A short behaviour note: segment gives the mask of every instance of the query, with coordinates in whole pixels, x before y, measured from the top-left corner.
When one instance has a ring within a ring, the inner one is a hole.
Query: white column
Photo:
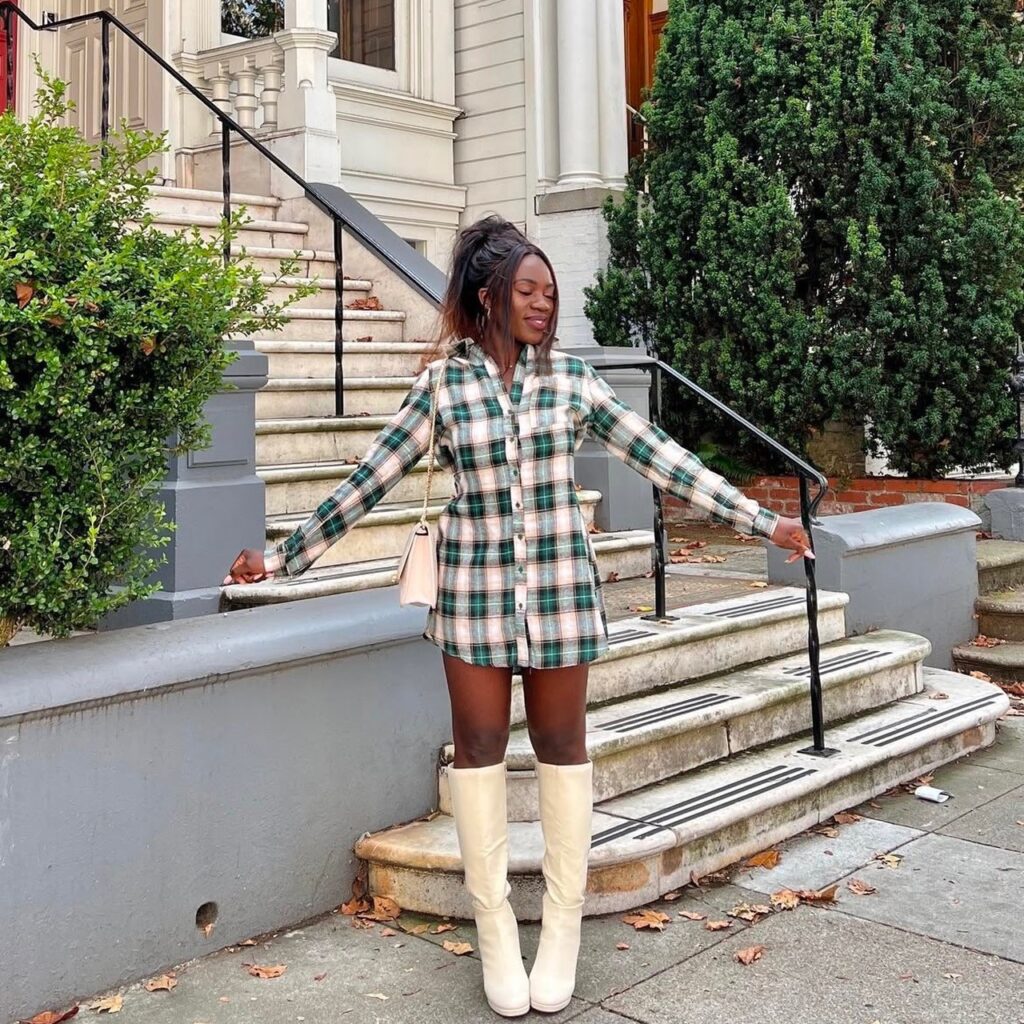
[[[337,130],[337,101],[328,81],[328,55],[336,45],[336,36],[327,30],[327,8],[324,0],[285,0],[285,30],[274,37],[283,52],[283,86],[278,105],[278,131],[293,133],[290,138],[278,140],[274,150],[296,171],[310,182],[337,182],[339,175],[339,160]],[[297,193],[297,187],[284,176],[274,177],[275,195],[287,198]]]
[[[600,170],[606,188],[624,188],[628,164],[624,25],[620,0],[596,0],[598,15],[599,120],[600,124]]]
[[[192,0],[192,4],[179,4],[181,27],[181,47],[185,52],[196,53],[219,46],[221,38],[221,7],[220,0]]]
[[[560,165],[559,187],[585,187],[601,185],[598,73],[598,10],[595,0],[557,0],[558,27],[557,31]]]

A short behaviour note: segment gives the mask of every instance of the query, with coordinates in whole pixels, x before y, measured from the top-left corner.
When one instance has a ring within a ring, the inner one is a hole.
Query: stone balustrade
[[[283,88],[285,57],[280,45],[272,38],[262,38],[222,46],[199,53],[195,66],[199,86],[220,110],[233,116],[242,127],[250,130],[273,131],[278,127],[279,98]],[[211,116],[211,132],[219,130]]]

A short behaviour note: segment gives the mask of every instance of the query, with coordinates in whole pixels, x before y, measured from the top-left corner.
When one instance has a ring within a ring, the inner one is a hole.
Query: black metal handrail
[[[662,375],[668,376],[713,406],[766,445],[792,467],[799,479],[801,520],[813,552],[813,537],[812,526],[816,521],[817,510],[829,487],[828,481],[824,474],[670,365],[654,357],[637,360],[627,358],[606,360],[603,364],[608,369],[640,369],[651,373],[650,396],[650,418],[655,424],[660,425]],[[811,710],[813,743],[800,752],[821,756],[830,756],[838,751],[825,746],[823,704],[820,670],[820,643],[818,629],[818,598],[814,560],[804,557],[803,561],[807,584],[806,593]],[[645,618],[663,620],[667,617],[666,600],[666,558],[663,504],[661,489],[654,486],[655,578],[655,611]],[[812,498],[809,491],[809,482],[817,483],[818,493]]]
[[[319,193],[317,189],[269,150],[233,118],[218,107],[149,45],[109,11],[99,11],[38,23],[10,0],[0,0],[0,15],[7,40],[12,38],[11,26],[14,16],[34,31],[46,32],[91,21],[99,21],[101,26],[102,81],[101,104],[101,154],[106,154],[109,131],[110,89],[110,27],[116,28],[170,76],[190,95],[197,99],[219,122],[221,130],[223,217],[227,223],[231,215],[231,132],[235,133],[302,189],[305,196],[332,219],[335,269],[335,415],[344,415],[343,335],[344,309],[343,232],[347,222]],[[14,47],[7,45],[6,86],[3,111],[12,110],[14,86]],[[230,261],[230,240],[225,238],[224,261]]]

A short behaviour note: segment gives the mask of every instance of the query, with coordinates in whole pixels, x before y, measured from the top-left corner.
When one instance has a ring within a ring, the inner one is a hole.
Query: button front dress
[[[438,522],[439,589],[436,608],[429,612],[424,635],[450,654],[473,664],[548,669],[593,661],[607,649],[607,630],[598,567],[574,485],[574,454],[588,435],[653,483],[740,532],[769,537],[779,519],[703,465],[698,458],[622,402],[590,365],[574,355],[552,349],[550,372],[542,374],[534,347],[523,346],[508,390],[495,363],[475,342],[464,340],[451,345],[447,358],[434,361],[419,375],[399,411],[380,432],[350,477],[290,536],[265,554],[267,572],[277,576],[301,574],[375,505],[428,452],[432,388],[440,372],[435,446],[438,464],[454,472],[454,493]]]

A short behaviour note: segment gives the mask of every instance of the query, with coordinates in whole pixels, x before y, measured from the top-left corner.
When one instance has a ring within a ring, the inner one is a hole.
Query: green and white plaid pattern
[[[557,668],[594,660],[607,649],[607,629],[597,564],[577,498],[574,479],[574,454],[588,434],[649,480],[725,524],[748,534],[771,536],[778,519],[706,467],[697,458],[618,399],[609,386],[583,359],[553,350],[551,375],[541,374],[533,347],[523,346],[510,391],[505,389],[497,366],[477,345],[465,340],[452,346],[447,362],[438,359],[420,374],[398,413],[378,435],[355,471],[288,539],[265,553],[268,573],[292,576],[303,572],[414,467],[428,449],[432,386],[438,372],[444,374],[439,391],[436,449],[438,463],[454,471],[455,493],[438,522],[439,595],[424,634],[448,653],[476,665]]]

